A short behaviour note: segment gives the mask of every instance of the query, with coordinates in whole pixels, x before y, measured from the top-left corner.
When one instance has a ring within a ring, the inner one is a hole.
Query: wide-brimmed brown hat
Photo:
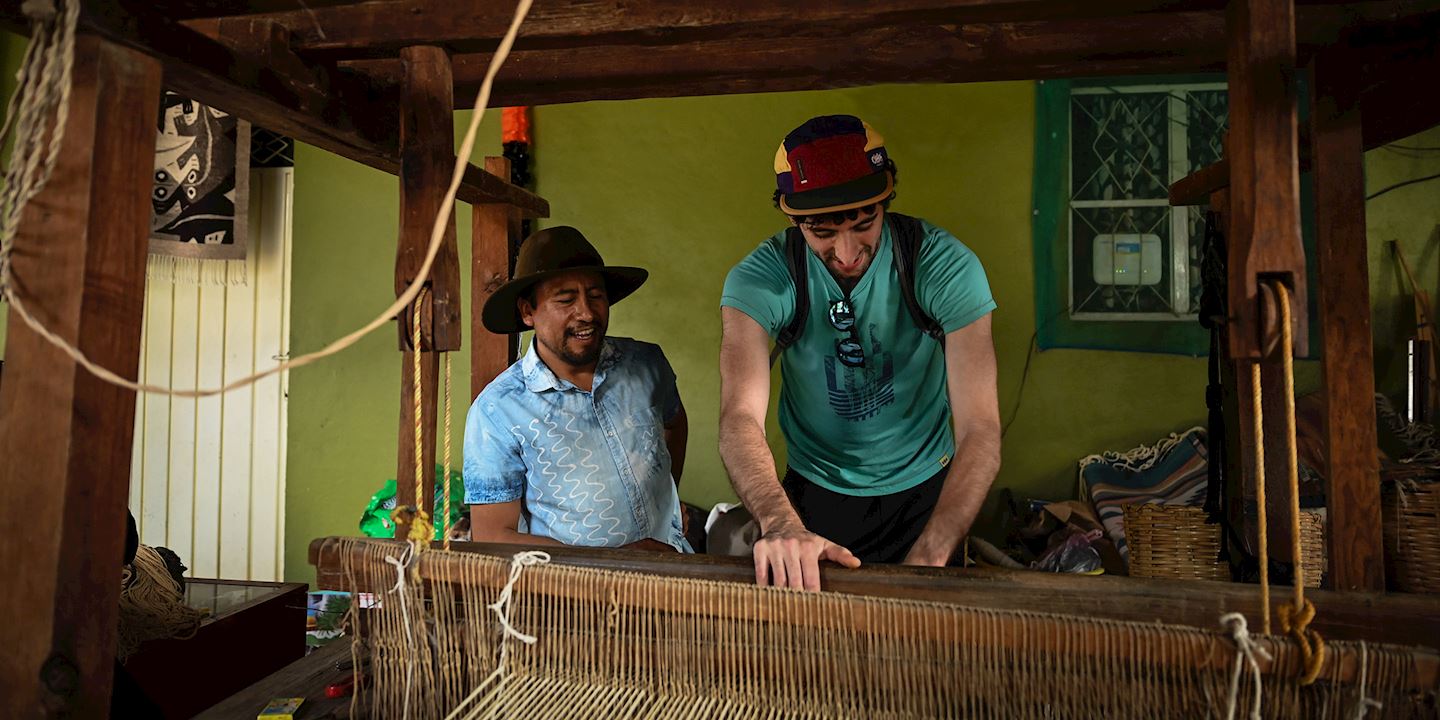
[[[631,294],[645,282],[649,272],[638,267],[606,266],[599,253],[580,231],[570,226],[557,226],[534,233],[523,242],[516,263],[515,277],[493,293],[483,306],[482,319],[486,328],[495,334],[510,334],[531,328],[521,320],[516,300],[536,283],[553,276],[572,271],[592,271],[600,274],[605,280],[609,305],[613,305]]]

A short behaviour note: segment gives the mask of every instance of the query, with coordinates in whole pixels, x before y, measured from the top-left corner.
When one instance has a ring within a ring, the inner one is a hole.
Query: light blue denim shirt
[[[540,359],[533,348],[493,380],[474,401],[467,416],[464,447],[465,503],[488,504],[523,500],[518,531],[549,537],[571,545],[615,547],[650,538],[692,553],[682,531],[681,510],[663,427],[681,409],[674,372],[658,346],[626,338],[606,337],[589,393],[556,376]]]

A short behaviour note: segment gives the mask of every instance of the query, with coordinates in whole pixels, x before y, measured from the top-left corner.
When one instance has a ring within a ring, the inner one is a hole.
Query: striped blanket
[[[1087,492],[1107,533],[1128,565],[1128,548],[1125,538],[1123,511],[1124,505],[1150,503],[1201,506],[1205,501],[1207,473],[1206,435],[1203,428],[1195,427],[1181,433],[1175,433],[1151,446],[1142,446],[1125,453],[1108,452],[1079,460],[1079,475],[1083,491]]]

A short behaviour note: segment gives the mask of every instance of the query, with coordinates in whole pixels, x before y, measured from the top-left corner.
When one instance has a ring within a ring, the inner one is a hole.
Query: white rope
[[[414,558],[413,545],[407,544],[399,559],[389,555],[384,558],[385,562],[395,567],[397,572],[397,582],[390,592],[398,596],[406,638],[406,648],[414,649],[411,626],[409,619],[406,586],[406,575],[409,564]],[[408,717],[408,707],[411,694],[415,660],[413,651],[405,656],[405,681],[404,702],[402,708],[402,720]]]
[[[548,553],[541,551],[524,551],[513,555],[508,582],[502,589],[496,602],[487,607],[496,614],[504,632],[502,640],[502,658],[505,650],[505,640],[512,637],[526,644],[535,644],[536,637],[517,631],[509,621],[509,607],[514,588],[524,568],[548,563],[551,559]]]
[[[1351,720],[1364,720],[1371,709],[1378,710],[1383,709],[1383,704],[1366,696],[1366,688],[1368,672],[1368,648],[1363,640],[1359,642],[1360,648],[1360,671],[1357,689],[1357,700],[1352,709]]]
[[[1229,630],[1237,648],[1235,663],[1230,682],[1227,701],[1226,720],[1234,720],[1238,696],[1239,685],[1242,669],[1242,660],[1249,666],[1254,684],[1253,701],[1249,717],[1253,720],[1261,720],[1262,686],[1260,668],[1256,659],[1257,655],[1269,662],[1272,658],[1267,650],[1254,642],[1248,630],[1248,625],[1243,615],[1239,613],[1229,613],[1220,618],[1221,625]]]
[[[523,551],[513,555],[509,576],[506,584],[502,589],[496,602],[487,607],[497,615],[503,631],[500,643],[500,652],[494,670],[447,714],[445,720],[474,720],[485,712],[484,705],[476,702],[491,686],[498,679],[503,687],[510,638],[514,638],[526,644],[533,644],[537,641],[536,637],[517,631],[509,621],[509,607],[514,589],[524,568],[548,563],[552,557],[544,551]]]
[[[14,240],[25,205],[48,181],[57,159],[68,117],[74,39],[79,10],[78,0],[60,0],[65,6],[59,11],[52,0],[27,0],[21,9],[31,22],[30,41],[20,69],[16,75],[17,85],[7,104],[5,121],[0,130],[0,145],[13,134],[14,144],[3,177],[4,186],[0,190],[0,299],[13,296],[13,279],[10,261]],[[47,129],[47,119],[53,114],[53,124]]]
[[[71,343],[45,327],[33,314],[16,292],[7,259],[22,207],[44,185],[58,152],[69,100],[74,28],[78,12],[78,0],[58,0],[65,5],[64,22],[55,23],[56,52],[36,52],[40,30],[39,19],[21,71],[21,83],[16,92],[22,99],[16,131],[16,148],[5,174],[6,186],[0,204],[0,294],[31,329],[99,379],[133,391],[187,398],[209,397],[245,387],[269,376],[304,366],[344,350],[394,318],[417,297],[429,275],[454,207],[455,198],[474,149],[477,132],[486,111],[496,74],[509,53],[533,0],[519,0],[512,22],[492,58],[477,96],[469,126],[457,155],[451,181],[435,219],[426,256],[412,284],[393,303],[368,324],[318,350],[215,388],[182,390],[128,380],[94,362]],[[21,162],[24,182],[12,185],[16,158],[30,158],[29,146],[38,142],[41,135],[33,126],[36,119],[45,116],[44,107],[32,110],[27,109],[42,97],[58,108],[44,172],[38,177],[33,176],[34,167]],[[22,92],[31,76],[39,78],[46,93]],[[51,58],[61,63],[60,72],[51,72],[49,62]],[[41,6],[48,0],[32,0],[24,7]],[[47,57],[37,70],[34,66],[39,55]]]

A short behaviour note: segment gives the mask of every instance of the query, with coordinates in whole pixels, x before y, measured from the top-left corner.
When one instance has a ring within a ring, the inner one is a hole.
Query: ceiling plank
[[[284,13],[342,6],[360,5],[364,0],[121,0],[120,4],[132,10],[143,10],[174,20],[228,16],[241,16]]]
[[[771,0],[732,0],[722,3],[699,4],[689,0],[646,0],[642,2],[618,2],[614,0],[580,0],[538,4],[531,10],[517,42],[517,49],[551,49],[585,47],[605,44],[664,45],[738,37],[764,38],[793,47],[795,39],[822,33],[845,33],[896,24],[961,24],[1119,16],[1156,11],[1223,8],[1224,0],[1113,0],[1109,2],[1074,2],[1070,0],[800,0],[780,4]],[[393,56],[400,47],[417,44],[438,44],[458,54],[493,51],[509,23],[515,6],[510,0],[459,3],[448,0],[398,0],[294,12],[267,16],[287,26],[294,35],[298,52],[331,59]]]
[[[577,0],[538,4],[531,11],[517,41],[517,50],[575,48],[610,44],[660,46],[734,38],[769,39],[790,48],[802,44],[803,39],[897,25],[952,25],[1126,17],[1158,13],[1224,10],[1224,0],[1112,0],[1105,2],[1074,2],[1070,0],[799,0],[783,3],[766,0],[729,0],[723,3],[698,4],[690,0]],[[286,26],[294,36],[297,52],[331,60],[395,56],[401,47],[419,44],[441,45],[455,54],[492,52],[510,22],[515,4],[510,0],[455,2],[448,0],[389,0],[336,7],[312,8],[265,16]],[[1306,0],[1301,3],[1342,15],[1353,13],[1376,15],[1397,7],[1402,14],[1440,7],[1434,0],[1352,3],[1359,11],[1337,6],[1334,0]],[[1109,38],[1096,36],[1093,46],[1098,50]]]
[[[584,101],[836,88],[880,83],[955,82],[1222,71],[1225,57],[1225,25],[1223,11],[1198,11],[1121,17],[986,24],[889,26],[819,37],[816,43],[786,44],[766,38],[734,38],[674,46],[602,45],[565,50],[522,50],[512,53],[497,79],[491,105],[540,105]],[[1354,8],[1303,7],[1296,32],[1302,50],[1335,42],[1357,16]],[[457,103],[470,107],[491,55],[469,54],[453,57]],[[367,75],[378,85],[387,86],[399,81],[397,60],[356,60],[341,62],[340,67]],[[1386,17],[1414,3],[1370,3],[1359,15],[1365,18]]]
[[[365,85],[356,77],[294,59],[290,64],[255,54],[272,39],[258,32],[226,36],[236,43],[247,44],[248,53],[197,33],[151,13],[132,14],[116,4],[92,0],[84,4],[80,29],[144,52],[162,62],[165,86],[187,97],[244,118],[263,127],[394,175],[399,171],[395,93]],[[467,167],[458,199],[473,204],[500,202],[513,205],[528,217],[548,217],[548,203],[543,199],[471,165]],[[0,25],[23,32],[27,24],[16,4],[0,4]],[[307,70],[303,77],[296,63]]]

